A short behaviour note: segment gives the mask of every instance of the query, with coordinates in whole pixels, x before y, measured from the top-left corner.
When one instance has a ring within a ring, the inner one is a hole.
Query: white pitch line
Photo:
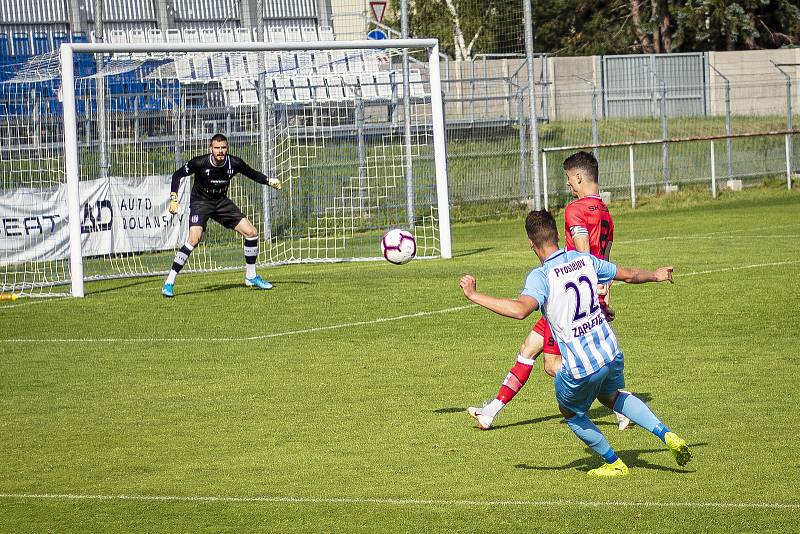
[[[415,506],[463,506],[467,507],[482,506],[521,506],[525,507],[538,506],[552,506],[567,507],[574,506],[599,508],[634,507],[731,509],[767,509],[800,510],[800,503],[736,502],[703,502],[613,501],[545,500],[460,500],[369,498],[325,497],[255,496],[180,496],[158,495],[115,495],[0,493],[0,498],[5,499],[32,500],[74,500],[167,502],[230,503],[319,504],[370,505]]]
[[[391,317],[384,317],[371,320],[294,330],[255,336],[216,338],[91,338],[19,339],[0,339],[1,343],[30,343],[35,342],[60,343],[73,343],[96,342],[112,343],[123,342],[143,342],[147,343],[160,342],[221,342],[244,341],[255,341],[273,338],[313,333],[353,327],[363,326],[449,313],[460,311],[478,306],[474,304],[470,304],[440,310],[426,311]]]
[[[758,239],[795,239],[800,237],[798,234],[770,234],[766,235],[750,234],[723,235],[711,234],[703,234],[705,235],[683,236],[664,236],[656,237],[614,241],[614,245],[627,244],[632,244],[657,241],[677,241],[700,240],[709,240],[732,239],[740,240],[745,238]]]
[[[732,267],[685,273],[675,273],[674,278],[693,276],[740,270],[767,267],[771,267],[795,264],[800,263],[800,260],[789,260],[790,261],[764,263]]]

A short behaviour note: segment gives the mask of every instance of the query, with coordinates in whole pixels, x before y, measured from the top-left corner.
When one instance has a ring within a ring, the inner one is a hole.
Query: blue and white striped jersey
[[[592,374],[614,359],[621,351],[616,337],[600,307],[597,292],[597,284],[612,281],[617,271],[616,265],[587,254],[575,251],[559,250],[546,259],[542,266],[531,271],[526,278],[522,294],[535,298],[540,305],[540,309],[548,322],[559,346],[566,371],[574,378],[581,378]]]

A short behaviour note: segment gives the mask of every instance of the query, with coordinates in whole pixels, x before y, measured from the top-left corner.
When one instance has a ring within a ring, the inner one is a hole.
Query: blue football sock
[[[614,411],[621,413],[641,427],[650,431],[664,442],[664,436],[669,430],[655,415],[645,403],[635,396],[628,393],[620,392],[614,404]]]
[[[618,458],[614,451],[610,446],[605,437],[599,429],[584,413],[565,420],[569,427],[582,441],[596,452],[608,463],[614,463]]]

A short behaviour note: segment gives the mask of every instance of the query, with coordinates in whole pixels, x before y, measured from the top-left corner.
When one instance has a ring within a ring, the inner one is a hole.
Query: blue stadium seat
[[[33,55],[40,55],[45,54],[52,51],[52,47],[50,37],[47,33],[41,32],[35,32],[32,37],[33,47]]]
[[[52,35],[53,49],[58,50],[61,44],[69,41],[69,35],[65,32],[59,31],[57,32],[53,32]]]
[[[0,33],[0,63],[4,64],[7,63],[10,56],[9,39],[8,35],[4,33]]]
[[[88,43],[89,41],[88,37],[86,33],[87,32],[80,31],[78,32],[72,32],[72,39],[71,39],[73,43]]]
[[[30,37],[27,32],[14,32],[12,37],[13,55],[19,58],[21,56],[26,58],[32,56]]]

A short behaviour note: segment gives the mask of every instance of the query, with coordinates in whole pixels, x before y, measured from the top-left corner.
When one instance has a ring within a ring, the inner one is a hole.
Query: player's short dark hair
[[[599,175],[598,170],[598,162],[592,153],[580,151],[566,158],[563,163],[563,167],[565,171],[570,171],[577,170],[581,171],[584,177],[595,183],[599,183],[598,180]]]
[[[228,143],[228,139],[225,135],[221,133],[217,133],[211,138],[210,143],[211,144],[215,142],[223,142]]]
[[[528,237],[536,246],[541,248],[546,244],[551,244],[558,245],[558,232],[555,220],[552,214],[546,210],[533,210],[527,215],[525,223],[526,232]]]

